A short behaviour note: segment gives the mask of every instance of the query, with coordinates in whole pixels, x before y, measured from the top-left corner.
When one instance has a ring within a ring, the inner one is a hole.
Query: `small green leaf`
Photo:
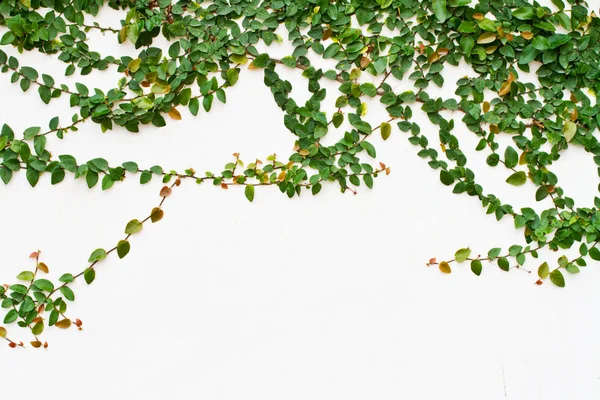
[[[17,279],[25,281],[31,281],[33,280],[35,276],[33,272],[29,271],[24,271],[17,275]]]
[[[592,259],[596,261],[600,261],[600,251],[597,247],[593,247],[589,249],[589,254]]]
[[[123,168],[128,172],[133,173],[138,172],[138,164],[134,162],[124,162],[122,165]]]
[[[538,276],[542,279],[544,279],[548,277],[549,273],[549,266],[547,262],[545,262],[541,264],[538,269]]]
[[[478,276],[480,276],[480,275],[482,271],[482,264],[480,260],[473,260],[471,263],[471,269],[474,274]]]
[[[92,283],[95,279],[96,274],[94,269],[92,268],[87,268],[84,272],[84,279],[88,285]]]
[[[514,9],[512,12],[513,17],[522,20],[530,19],[534,14],[534,9],[531,7],[525,6]]]
[[[343,123],[344,119],[344,118],[343,114],[339,112],[335,112],[333,115],[332,120],[334,127],[337,128]]]
[[[516,186],[520,186],[524,184],[525,184],[526,180],[527,180],[525,172],[521,171],[518,171],[509,176],[506,180],[506,182],[512,185]]]
[[[6,313],[3,323],[8,324],[12,323],[13,322],[18,319],[18,314],[16,310],[12,309]]]
[[[376,151],[373,145],[370,143],[366,141],[364,141],[360,143],[360,144],[363,149],[366,150],[367,154],[373,158],[377,157],[376,156]]]
[[[120,259],[124,258],[129,252],[130,250],[130,244],[128,241],[124,240],[120,240],[117,245],[117,254]]]
[[[141,231],[143,227],[143,224],[137,219],[133,219],[127,223],[125,230],[125,234],[133,234],[137,233]]]
[[[383,140],[387,140],[390,137],[391,133],[391,126],[388,122],[384,122],[380,124],[381,135]]]
[[[496,258],[497,258],[501,251],[501,248],[492,248],[488,253],[488,257],[492,260]]]
[[[462,36],[460,40],[460,45],[467,59],[471,56],[471,52],[473,48],[475,43],[474,39],[470,36]]]
[[[246,185],[245,190],[245,195],[247,199],[251,202],[253,202],[254,198],[255,189],[253,185]]]
[[[374,181],[372,175],[368,174],[366,174],[363,176],[363,180],[366,186],[370,189],[374,188],[373,187]]]
[[[42,291],[51,292],[54,290],[54,285],[49,280],[43,279],[39,279],[35,281],[34,280],[34,285]]]
[[[571,263],[568,263],[565,268],[567,272],[568,272],[571,274],[576,274],[580,272],[580,270],[575,264]]]
[[[44,328],[44,322],[42,321],[38,321],[32,328],[32,334],[35,335],[39,335],[43,332]]]
[[[432,0],[432,4],[434,13],[439,22],[443,22],[447,20],[452,15],[447,9],[446,4],[446,0]]]
[[[549,276],[552,283],[559,287],[565,287],[565,282],[564,277],[560,270],[556,269],[551,272]]]
[[[88,260],[88,262],[95,262],[100,261],[106,258],[107,256],[107,254],[105,250],[101,248],[99,248],[94,251],[91,254]]]
[[[504,271],[509,271],[510,268],[509,263],[506,257],[500,257],[502,258],[498,258],[498,267]]]
[[[444,185],[449,186],[453,184],[454,182],[454,178],[449,172],[445,170],[441,170],[440,173],[440,180]]]
[[[237,69],[228,69],[226,73],[226,77],[228,85],[232,86],[236,84],[239,78],[239,70]]]
[[[40,133],[41,128],[39,127],[32,127],[28,128],[24,131],[23,136],[25,140],[29,140],[33,138]]]
[[[70,301],[74,301],[75,300],[75,296],[73,292],[70,288],[66,286],[62,286],[60,289],[61,294],[68,300]]]
[[[535,197],[536,201],[540,201],[547,197],[549,195],[548,190],[545,186],[540,186],[537,190],[535,194]]]
[[[519,158],[518,154],[514,148],[510,146],[508,146],[505,151],[505,163],[507,168],[511,168],[515,167],[518,163]]]
[[[128,66],[127,66],[130,71],[134,73],[138,70],[140,66],[142,61],[141,58],[137,58],[129,62]]]
[[[459,249],[455,254],[455,261],[459,263],[461,263],[465,261],[470,255],[471,254],[471,250],[468,248],[461,248],[463,249]]]
[[[64,274],[59,278],[59,281],[65,283],[69,283],[74,281],[74,278],[72,274],[68,273]]]
[[[315,128],[314,133],[314,137],[315,139],[319,139],[323,137],[327,134],[328,130],[329,129],[325,126],[321,125],[317,125]]]
[[[565,123],[563,127],[563,133],[566,141],[569,142],[573,139],[577,131],[577,126],[574,122],[570,121],[565,121]]]
[[[528,45],[528,46],[524,48],[519,59],[519,64],[528,64],[533,61],[539,52],[539,50],[535,49],[532,45]]]

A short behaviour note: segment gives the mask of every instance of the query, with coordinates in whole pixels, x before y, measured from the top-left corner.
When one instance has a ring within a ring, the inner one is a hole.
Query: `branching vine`
[[[138,175],[140,184],[161,179],[160,202],[145,218],[128,221],[123,238],[107,250],[100,248],[92,251],[86,268],[77,274],[63,274],[56,283],[42,277],[50,271],[38,250],[30,255],[35,265],[16,276],[21,283],[0,286],[1,307],[6,310],[3,324],[10,328],[14,324],[31,332],[33,348],[48,347],[39,337],[46,327],[82,327],[81,321],[67,316],[68,304],[76,298],[70,285],[81,278],[91,285],[99,264],[113,252],[123,259],[130,251],[130,237],[140,231],[147,222],[156,223],[163,217],[162,204],[174,188],[186,182],[211,183],[216,187],[244,186],[246,199],[254,201],[256,188],[274,186],[291,198],[308,190],[315,196],[325,184],[336,183],[342,192],[355,193],[358,186],[373,187],[375,177],[390,173],[390,168],[378,160],[373,137],[387,140],[397,127],[452,191],[477,198],[485,209],[499,220],[511,217],[516,228],[523,230],[525,242],[474,257],[468,248],[459,249],[450,261],[428,261],[447,274],[455,263],[469,262],[472,272],[480,276],[485,261],[507,271],[533,262],[542,248],[557,251],[578,247],[579,254],[571,259],[561,254],[556,263],[536,265],[540,286],[547,278],[557,286],[565,286],[563,271],[576,274],[590,259],[600,261],[600,198],[595,196],[593,208],[579,207],[564,192],[550,167],[569,146],[581,146],[600,167],[600,145],[596,136],[600,115],[596,94],[600,89],[600,20],[581,0],[552,0],[552,6],[521,0],[327,0],[216,0],[200,3],[187,0],[3,0],[0,4],[0,46],[52,55],[65,64],[65,75],[86,75],[112,68],[122,75],[116,86],[107,91],[77,83],[71,88],[0,49],[0,71],[24,91],[36,90],[44,104],[66,95],[75,113],[69,122],[52,118],[46,128],[34,126],[17,135],[5,120],[0,133],[0,177],[6,185],[22,170],[32,187],[46,175],[54,186],[69,176],[106,191],[129,175]],[[118,126],[135,133],[144,125],[167,126],[167,119],[181,120],[184,107],[194,116],[210,111],[215,100],[226,104],[227,90],[237,84],[242,68],[260,72],[283,116],[284,126],[295,138],[290,156],[282,158],[274,154],[246,164],[237,152],[220,172],[175,171],[158,165],[143,169],[134,160],[111,166],[103,157],[81,162],[69,154],[53,155],[46,145],[49,134],[66,140],[66,134],[91,121],[107,132]],[[479,138],[475,151],[485,153],[487,165],[505,167],[507,185],[536,185],[535,201],[548,205],[541,213],[531,208],[516,209],[483,189],[459,144],[467,129]],[[90,50],[88,33],[96,30],[112,41],[134,44],[137,54],[116,58]],[[445,87],[444,68],[462,65],[471,66],[474,75],[458,77],[453,98],[434,97],[431,86]],[[279,75],[283,69],[296,70],[305,78],[311,98],[299,105],[291,96],[292,84]],[[290,55],[278,59],[257,49],[283,40],[280,28],[287,30],[287,39],[294,49]],[[119,27],[102,26],[93,20],[104,6],[124,13]],[[368,102],[375,101],[384,107],[389,116],[375,126],[366,120]],[[335,110],[330,116],[321,108],[328,95],[323,79],[337,86]],[[0,325],[0,336],[12,347],[25,346],[5,327]],[[412,114],[423,112],[436,129],[422,129]],[[332,61],[333,68],[324,70],[311,63],[310,57]],[[407,78],[415,90],[396,92],[395,83]],[[152,45],[159,35],[170,43],[167,50]],[[513,139],[510,145],[502,147],[496,138],[502,134]],[[522,82],[521,75],[535,74],[539,84]],[[455,134],[456,117],[468,128]],[[327,146],[323,138],[338,140]]]

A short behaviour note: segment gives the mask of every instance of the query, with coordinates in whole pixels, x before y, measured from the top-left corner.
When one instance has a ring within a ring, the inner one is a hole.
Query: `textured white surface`
[[[519,270],[506,274],[490,264],[478,279],[462,264],[448,277],[424,265],[430,257],[450,258],[457,248],[470,246],[476,253],[521,242],[522,235],[507,218],[500,223],[483,211],[475,199],[450,193],[398,129],[386,143],[374,139],[379,159],[392,167],[392,175],[376,179],[374,190],[360,189],[357,196],[339,193],[334,185],[326,185],[320,195],[289,199],[276,188],[258,188],[253,205],[245,200],[241,187],[224,190],[186,181],[165,203],[165,218],[132,238],[132,251],[123,261],[112,257],[99,266],[97,279],[91,287],[77,282],[74,288],[77,298],[69,314],[83,319],[84,331],[48,329],[43,336],[51,345],[46,351],[0,349],[0,397],[17,400],[43,393],[45,399],[215,399],[274,400],[442,399],[579,400],[600,398],[600,272],[595,264],[568,278],[566,289],[534,285],[535,277]],[[287,158],[295,138],[283,127],[283,116],[262,81],[262,72],[243,70],[238,84],[227,92],[228,102],[194,118],[186,110],[181,121],[168,120],[166,128],[143,127],[138,135],[119,129],[104,134],[91,121],[61,141],[52,137],[47,146],[55,154],[74,154],[79,161],[102,156],[114,164],[133,159],[146,168],[158,163],[168,169],[218,170],[238,151],[247,162],[275,152]],[[34,190],[19,173],[8,186],[0,185],[1,229],[0,282],[12,282],[15,275],[29,266],[28,253],[39,248],[54,277],[84,269],[89,252],[98,247],[113,247],[128,220],[145,216],[158,200],[159,180],[140,187],[135,176],[103,193],[71,178],[54,187],[44,175]],[[33,88],[25,94],[4,75],[0,77],[0,123],[9,123],[17,133],[32,125],[45,126],[54,115],[66,122],[72,113],[66,96],[45,106]],[[579,149],[570,149],[556,170],[562,185],[581,205],[591,205],[598,180],[591,157]],[[486,167],[484,157],[469,150],[469,160],[485,187],[517,207],[534,205],[534,186],[513,188],[503,183],[507,172]],[[116,83],[116,72],[94,72],[86,77],[63,78],[64,65],[54,57],[33,53],[19,56],[22,65],[31,65],[65,83],[77,81],[107,89]],[[91,33],[93,46],[104,54],[125,54],[131,50],[117,45],[113,37]],[[296,70],[284,72],[295,88],[294,97],[306,98],[306,82]],[[458,137],[471,150],[476,142],[456,115]],[[455,77],[473,72],[465,69],[446,76],[445,96],[452,96]],[[119,15],[110,11],[99,16],[102,25],[118,26]],[[368,116],[375,123],[386,117],[375,101]],[[331,110],[336,86],[329,86],[326,106]],[[423,118],[422,130],[435,129]],[[32,380],[26,369],[37,372]]]

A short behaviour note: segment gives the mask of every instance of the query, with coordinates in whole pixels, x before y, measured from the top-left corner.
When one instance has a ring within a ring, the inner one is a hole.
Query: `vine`
[[[52,117],[46,129],[32,126],[17,136],[6,120],[0,131],[0,177],[6,185],[22,170],[32,187],[45,175],[55,186],[68,176],[86,181],[88,187],[107,190],[130,175],[138,175],[140,184],[161,179],[160,202],[145,219],[133,219],[126,224],[123,238],[107,250],[100,248],[91,253],[87,267],[77,274],[63,274],[56,283],[40,277],[50,271],[37,250],[31,256],[36,266],[16,276],[21,283],[0,286],[1,307],[7,310],[2,324],[31,330],[33,347],[48,347],[39,337],[46,327],[82,327],[81,320],[67,317],[68,303],[76,298],[70,284],[82,278],[91,285],[100,262],[115,252],[120,259],[129,253],[131,236],[163,218],[162,204],[174,188],[185,182],[210,183],[217,187],[243,186],[246,199],[254,201],[256,188],[274,185],[290,198],[309,190],[315,196],[325,184],[337,184],[342,192],[356,193],[356,186],[374,187],[374,178],[391,172],[389,166],[376,160],[375,137],[387,140],[397,127],[417,149],[417,155],[439,172],[440,182],[457,194],[472,196],[498,220],[509,217],[524,234],[524,242],[505,249],[493,248],[484,256],[473,256],[470,248],[459,249],[451,260],[428,262],[448,274],[455,263],[469,262],[474,274],[480,275],[486,261],[506,271],[534,262],[542,248],[557,251],[578,247],[578,255],[571,259],[561,254],[556,263],[543,262],[537,268],[539,286],[548,278],[554,285],[565,287],[564,271],[577,274],[589,259],[600,261],[600,198],[595,196],[593,208],[575,206],[574,200],[565,194],[551,168],[569,146],[580,146],[600,165],[600,145],[595,134],[600,122],[600,111],[595,95],[600,89],[600,21],[580,0],[552,0],[552,7],[520,0],[425,0],[216,0],[201,3],[185,0],[5,0],[0,3],[0,46],[55,55],[65,66],[65,76],[95,74],[110,68],[123,75],[116,86],[107,91],[77,83],[71,88],[0,50],[0,70],[24,91],[36,90],[44,104],[66,95],[75,113],[68,123]],[[103,157],[80,162],[70,154],[52,154],[46,146],[49,135],[65,140],[66,134],[91,121],[107,132],[118,126],[135,133],[144,125],[165,126],[168,119],[179,120],[184,107],[194,116],[210,111],[215,100],[226,104],[227,90],[237,84],[242,68],[259,71],[282,113],[284,126],[296,137],[291,155],[283,159],[274,154],[246,164],[236,152],[220,172],[175,171],[158,165],[142,169],[134,160],[111,166]],[[479,140],[475,150],[486,153],[487,166],[506,168],[506,183],[513,186],[536,185],[535,201],[549,205],[540,213],[531,208],[516,209],[483,189],[460,146],[461,133],[454,134],[456,116]],[[87,33],[94,30],[120,43],[132,43],[139,52],[131,56],[104,56],[90,49]],[[455,96],[446,98],[433,96],[430,87],[446,85],[441,73],[447,66],[470,65],[475,75],[457,78]],[[300,71],[311,95],[303,106],[293,99],[291,83],[279,76],[284,68]],[[287,57],[277,58],[258,50],[256,45],[283,41],[278,28],[283,27],[294,50]],[[101,26],[93,20],[104,6],[123,12],[120,28]],[[365,119],[368,101],[378,101],[390,116],[374,126]],[[321,109],[327,95],[322,79],[337,84],[334,114],[329,115]],[[412,114],[421,110],[438,131],[424,133]],[[25,346],[5,328],[0,326],[0,336],[12,347]],[[312,64],[309,57],[334,61],[335,68],[324,70]],[[395,92],[394,85],[404,79],[411,80],[414,90]],[[170,43],[166,51],[152,45],[159,35]],[[522,82],[520,76],[534,72],[539,84]],[[511,135],[512,144],[502,147],[497,140],[498,135]],[[336,142],[328,146],[325,141],[337,134]]]

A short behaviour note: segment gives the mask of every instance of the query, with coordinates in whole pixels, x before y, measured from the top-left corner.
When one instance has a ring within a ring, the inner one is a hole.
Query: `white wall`
[[[43,335],[51,346],[46,350],[0,348],[0,396],[9,399],[29,399],[42,392],[46,399],[317,399],[321,400],[396,399],[571,399],[594,399],[600,397],[600,272],[594,263],[577,276],[569,276],[566,289],[534,285],[535,276],[519,270],[506,273],[489,264],[478,279],[462,264],[449,277],[424,265],[430,257],[451,258],[457,248],[469,246],[477,253],[522,242],[522,235],[508,220],[498,223],[471,198],[450,193],[397,128],[387,142],[375,141],[379,159],[392,167],[392,175],[376,179],[374,190],[360,189],[358,195],[342,194],[331,184],[316,197],[306,194],[291,201],[275,187],[257,189],[254,204],[245,200],[242,188],[222,189],[186,182],[165,202],[165,218],[132,238],[132,252],[123,260],[111,258],[100,265],[95,283],[73,285],[77,298],[69,313],[84,321],[84,331],[48,329]],[[143,166],[219,171],[236,151],[248,162],[275,152],[285,158],[291,151],[293,136],[283,127],[283,117],[262,81],[262,71],[243,71],[238,84],[227,92],[228,102],[194,118],[186,110],[181,121],[168,121],[166,129],[146,128],[136,135],[117,129],[104,134],[91,121],[61,141],[52,137],[47,146],[55,154],[71,153],[81,160],[102,156],[114,164],[133,159]],[[132,178],[104,192],[68,178],[54,187],[44,175],[34,190],[19,173],[8,186],[0,185],[1,226],[0,283],[11,283],[18,272],[32,267],[27,255],[39,248],[54,277],[84,269],[89,252],[98,247],[111,247],[120,239],[127,220],[145,216],[159,199],[160,181],[141,186]],[[73,115],[66,97],[44,106],[34,90],[24,93],[3,74],[0,78],[0,123],[9,123],[17,133],[32,125],[46,126],[51,117]],[[598,181],[592,159],[580,149],[569,149],[557,170],[563,188],[582,205],[591,205]],[[486,186],[517,207],[534,205],[534,187],[513,188],[503,183],[506,172],[485,166],[484,156],[471,152],[470,160]],[[19,55],[20,62],[54,76],[58,83],[79,81],[108,89],[119,78],[115,71],[80,77],[63,78],[64,65],[54,57],[37,54]],[[93,35],[103,54],[126,54],[132,50],[117,45],[112,36]],[[306,83],[296,70],[285,73],[303,97]],[[119,14],[106,12],[99,19],[103,25],[118,26]],[[467,147],[477,142],[463,126],[456,131]],[[384,115],[375,102],[370,107],[372,121],[382,122]],[[454,92],[452,79],[447,75],[446,97]],[[335,87],[331,85],[327,102],[334,102]]]

